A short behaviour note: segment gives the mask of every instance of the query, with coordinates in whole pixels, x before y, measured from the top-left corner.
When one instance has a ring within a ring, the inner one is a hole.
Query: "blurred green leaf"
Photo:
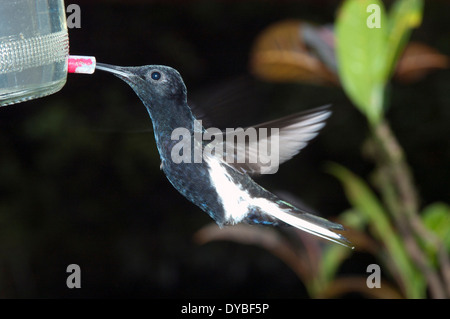
[[[364,181],[342,166],[333,163],[328,165],[328,171],[333,175],[340,180],[344,187],[348,199],[355,209],[357,210],[367,218],[370,223],[375,221],[375,234],[380,237],[383,241],[393,236],[394,232],[392,228],[387,214],[378,199],[373,193]]]
[[[421,0],[400,0],[394,3],[389,15],[386,15],[383,3],[377,0],[346,0],[340,9],[336,23],[337,57],[339,68],[339,75],[344,89],[353,102],[368,119],[371,124],[377,124],[382,117],[385,95],[385,87],[396,66],[397,61],[407,42],[412,28],[416,27],[421,23],[423,3]],[[379,23],[373,23],[377,19]]]
[[[409,39],[411,29],[419,26],[422,20],[423,4],[423,0],[398,0],[393,5],[389,13],[388,20],[388,33],[386,52],[386,73],[385,78],[388,79],[394,71],[399,57],[403,51]]]
[[[359,211],[354,209],[348,209],[340,214],[339,218],[344,224],[354,229],[360,230],[364,228],[367,224],[368,222],[368,218],[364,215],[359,213]]]
[[[346,260],[348,256],[353,252],[346,247],[335,245],[328,245],[323,252],[321,263],[319,264],[320,268],[319,273],[323,283],[327,286],[335,277],[339,268],[344,260]]]
[[[322,261],[319,265],[319,273],[323,283],[329,284],[334,278],[339,268],[342,263],[353,251],[345,247],[337,245],[329,245],[323,250]],[[356,210],[350,209],[340,214],[340,221],[345,224],[345,225],[354,229],[362,229],[367,223],[367,218]]]
[[[347,0],[340,9],[336,23],[337,57],[339,69],[339,75],[344,89],[354,103],[366,116],[370,122],[374,123],[378,122],[382,114],[382,110],[385,80],[384,77],[384,53],[386,42],[387,21],[383,3],[377,0]],[[380,28],[369,28],[368,23],[371,13],[367,11],[370,5],[374,5],[379,10]]]
[[[396,269],[396,273],[401,279],[402,284],[405,288],[404,291],[408,298],[421,298],[425,297],[425,291],[426,287],[424,278],[414,267],[410,259],[400,238],[395,231],[388,217],[387,213],[376,196],[364,181],[344,167],[331,162],[328,166],[328,171],[333,175],[340,180],[343,185],[348,199],[352,206],[367,217],[371,231],[376,238],[384,244],[391,260],[394,264]],[[356,247],[359,244],[355,243]]]
[[[447,249],[450,250],[450,207],[447,203],[435,203],[428,206],[422,211],[422,218],[425,226],[441,239]]]

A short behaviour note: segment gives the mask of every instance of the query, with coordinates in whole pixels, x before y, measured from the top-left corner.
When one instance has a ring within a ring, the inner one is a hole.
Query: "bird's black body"
[[[98,64],[96,68],[113,73],[130,85],[145,105],[152,120],[156,142],[161,158],[161,167],[170,182],[180,193],[210,215],[219,226],[244,222],[252,224],[289,224],[319,236],[347,246],[349,241],[333,230],[342,230],[342,226],[305,212],[283,201],[256,183],[247,173],[258,173],[258,165],[248,166],[241,164],[236,165],[228,163],[219,157],[203,155],[200,162],[196,162],[192,151],[191,161],[176,163],[173,159],[172,150],[179,141],[171,136],[176,128],[186,128],[192,140],[192,149],[200,150],[200,155],[208,147],[207,143],[193,139],[196,133],[205,133],[205,128],[194,125],[196,119],[187,103],[187,90],[179,73],[170,67],[162,66],[120,67],[102,64]],[[330,114],[323,109],[284,119],[286,126],[282,132],[290,139],[287,143],[292,149],[283,148],[281,154],[285,161],[297,153],[323,124],[317,125]],[[303,136],[297,144],[291,141],[295,131],[300,129]],[[270,126],[277,123],[265,123]]]

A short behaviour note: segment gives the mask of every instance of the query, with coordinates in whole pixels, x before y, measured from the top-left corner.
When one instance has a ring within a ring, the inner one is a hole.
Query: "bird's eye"
[[[161,78],[161,74],[162,73],[155,71],[151,73],[151,77],[152,79],[157,81],[158,80]]]

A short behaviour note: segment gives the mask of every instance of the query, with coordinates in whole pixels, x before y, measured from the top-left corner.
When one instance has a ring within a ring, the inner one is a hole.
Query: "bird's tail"
[[[350,248],[354,248],[351,242],[349,242],[344,236],[334,231],[340,231],[344,230],[343,226],[320,217],[304,212],[289,208],[283,208],[279,209],[271,209],[271,211],[265,211],[270,215],[283,222],[297,228],[323,238]]]

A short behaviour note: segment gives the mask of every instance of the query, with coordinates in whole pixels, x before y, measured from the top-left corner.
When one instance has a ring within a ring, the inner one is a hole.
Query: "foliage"
[[[382,119],[386,85],[395,68],[396,63],[408,40],[411,28],[418,26],[421,22],[422,10],[422,2],[414,0],[396,1],[388,16],[381,1],[368,1],[346,1],[339,12],[336,26],[337,48],[336,52],[338,61],[340,78],[345,91],[355,104],[366,116],[372,124],[376,124]],[[369,27],[370,19],[368,12],[372,5],[374,12],[375,18],[380,20],[379,27]]]
[[[353,291],[377,298],[446,298],[450,297],[450,262],[449,258],[450,244],[450,207],[445,203],[435,203],[421,210],[415,184],[403,151],[385,118],[385,114],[388,104],[388,86],[413,29],[419,26],[422,20],[423,0],[397,0],[387,13],[382,2],[378,0],[346,0],[340,7],[335,25],[336,61],[340,83],[346,94],[368,121],[370,135],[362,147],[363,151],[375,164],[375,169],[368,182],[344,167],[334,163],[327,164],[327,171],[341,182],[352,208],[342,213],[338,219],[348,228],[346,234],[356,246],[356,250],[369,253],[387,269],[395,282],[396,288],[383,281],[382,289],[374,291],[367,288],[364,277],[338,277],[339,268],[351,254],[350,250],[337,246],[319,247],[297,234],[304,248],[299,250],[291,247],[292,243],[278,240],[276,245],[267,245],[267,241],[249,241],[264,247],[282,259],[298,273],[312,297],[335,297]],[[330,72],[323,73],[321,78],[312,75],[311,69],[325,68],[323,63],[333,65],[332,59],[326,58],[311,60],[311,53],[302,47],[292,45],[292,21],[271,28],[258,39],[251,65],[255,74],[267,80],[280,81],[296,80],[313,83],[324,83]],[[315,30],[316,41],[311,41],[318,50],[326,47],[323,30]],[[294,70],[299,69],[296,74],[282,72],[295,54],[297,58]],[[218,235],[201,231],[198,235],[204,243],[216,239]],[[240,234],[227,230],[228,234],[221,236],[243,242],[243,229]],[[371,11],[378,15],[379,27],[369,27]],[[284,31],[291,35],[271,42],[269,36]],[[279,249],[292,250],[289,254],[279,255]],[[310,260],[309,268],[305,258]]]
[[[448,251],[442,241],[442,233],[450,232],[449,228],[442,230],[440,239],[434,229],[425,227],[419,216],[418,194],[408,165],[405,158],[404,153],[384,117],[387,100],[386,88],[390,77],[394,71],[397,61],[407,42],[411,29],[419,25],[422,17],[422,1],[408,0],[397,0],[387,15],[381,1],[357,1],[349,0],[344,3],[339,13],[337,21],[337,56],[340,76],[345,92],[366,117],[371,125],[371,136],[367,144],[367,152],[376,164],[374,175],[375,183],[381,195],[381,201],[368,192],[370,186],[341,167],[334,167],[331,172],[339,178],[346,190],[349,201],[360,212],[368,215],[374,234],[383,244],[395,269],[391,270],[401,278],[400,286],[405,297],[422,298],[426,296],[428,288],[432,297],[442,298],[448,297],[450,283],[444,274],[450,265],[448,261]],[[373,4],[379,9],[381,23],[379,28],[369,28],[364,26],[366,16],[363,9]],[[439,267],[434,266],[423,250],[423,242],[436,247],[441,253]],[[445,220],[448,216],[448,211],[440,205],[436,219]],[[425,210],[424,219],[430,221],[430,213]]]

